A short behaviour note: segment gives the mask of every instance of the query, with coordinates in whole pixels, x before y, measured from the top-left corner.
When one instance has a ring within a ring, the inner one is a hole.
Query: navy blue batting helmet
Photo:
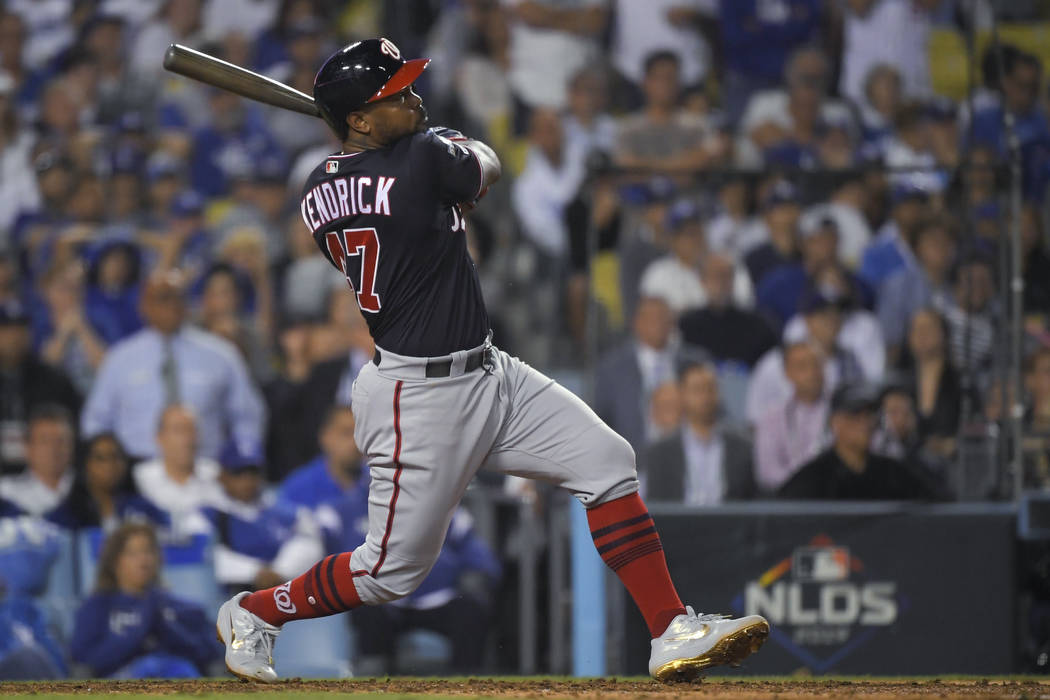
[[[314,99],[322,116],[332,129],[344,140],[347,136],[349,127],[346,122],[347,115],[369,103],[397,93],[415,82],[429,63],[429,59],[403,59],[397,46],[387,38],[377,38],[355,42],[336,52],[326,60],[315,78],[313,90]]]

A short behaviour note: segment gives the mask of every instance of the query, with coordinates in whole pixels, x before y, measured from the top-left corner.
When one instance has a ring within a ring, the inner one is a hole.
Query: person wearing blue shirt
[[[312,509],[357,487],[363,466],[363,457],[354,439],[355,420],[351,408],[344,405],[335,405],[327,413],[320,427],[319,437],[322,453],[306,464],[289,474],[279,487],[279,498],[289,503]]]
[[[0,680],[21,680],[65,677],[67,673],[64,651],[48,627],[46,614],[33,598],[43,592],[47,584],[49,573],[59,553],[59,529],[52,524],[31,516],[0,517]]]
[[[197,417],[200,456],[216,458],[228,438],[242,444],[260,444],[265,426],[265,406],[237,349],[219,337],[183,324],[186,313],[182,275],[173,270],[156,273],[149,279],[143,292],[141,310],[149,326],[112,347],[102,364],[82,415],[82,433],[89,437],[104,431],[113,431],[132,456],[149,459],[157,454],[156,430],[164,406],[184,403]]]
[[[241,450],[231,442],[220,457],[222,494],[215,502],[204,507],[204,514],[216,532],[214,563],[217,580],[235,592],[249,588],[255,590],[270,588],[292,578],[324,557],[321,534],[311,513],[307,508],[273,498],[275,494],[263,492],[263,460],[259,448]]]
[[[136,244],[125,241],[107,241],[89,251],[89,265],[84,301],[85,314],[107,344],[113,344],[142,329],[142,322],[138,309],[140,289],[139,281],[141,265],[141,254]]]
[[[501,565],[488,545],[474,532],[470,515],[460,508],[454,514],[443,546],[435,564],[418,589],[405,598],[385,606],[363,606],[355,610],[350,620],[356,631],[357,654],[356,665],[373,673],[396,672],[395,655],[398,637],[415,629],[431,630],[447,638],[452,646],[450,672],[463,674],[477,672],[480,668],[487,630],[492,592],[501,574]],[[339,498],[321,506],[317,517],[324,525],[326,546],[329,552],[350,551],[364,542],[368,529],[368,475],[363,475],[357,485]]]
[[[99,558],[96,591],[83,602],[77,611],[70,648],[73,661],[87,666],[94,677],[129,678],[158,678],[198,677],[209,671],[209,664],[221,657],[221,650],[215,640],[214,626],[202,609],[165,591],[159,584],[160,552],[155,533],[149,525],[138,523],[125,523],[106,540]]]
[[[797,48],[813,40],[818,32],[821,16],[821,0],[734,0],[720,2],[720,22],[726,67],[725,87],[725,109],[729,123],[735,123],[742,114],[750,96],[756,91],[777,88],[782,80],[784,67],[790,54]]]
[[[916,263],[911,244],[918,226],[928,211],[929,194],[925,189],[905,180],[900,180],[894,186],[891,193],[892,206],[890,220],[883,225],[863,253],[857,274],[871,289],[878,289],[889,276],[901,269],[915,267]]]

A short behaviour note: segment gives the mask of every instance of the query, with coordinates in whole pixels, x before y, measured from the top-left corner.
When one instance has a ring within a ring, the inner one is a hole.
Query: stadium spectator
[[[513,200],[515,212],[521,222],[524,235],[544,256],[556,260],[563,258],[568,250],[569,235],[565,225],[565,209],[575,196],[584,178],[586,153],[581,142],[566,142],[560,116],[553,109],[537,108],[530,115],[529,137],[530,145],[524,169],[513,185]]]
[[[47,363],[64,371],[80,393],[87,394],[108,348],[101,329],[110,319],[106,316],[88,317],[84,304],[85,287],[83,265],[78,261],[54,264],[41,281],[46,312],[38,315],[37,340],[41,358]],[[116,328],[107,331],[109,335],[117,335]]]
[[[648,266],[640,281],[640,292],[643,296],[661,298],[666,302],[676,316],[686,311],[702,308],[709,303],[701,273],[707,252],[704,223],[699,206],[688,200],[680,200],[670,207],[666,228],[670,236],[671,254],[655,261]],[[735,305],[749,309],[754,303],[754,294],[750,280],[745,270],[734,266],[732,282],[732,298]]]
[[[33,139],[29,130],[22,128],[15,106],[15,79],[0,66],[0,251],[8,251],[12,246],[9,236],[13,224],[21,213],[35,211],[40,205],[40,195],[32,163],[32,151]],[[0,28],[4,20],[0,14]]]
[[[733,254],[736,247],[737,238],[742,235],[749,222],[749,206],[750,190],[747,180],[739,175],[728,175],[717,185],[716,196],[716,209],[713,216],[706,224],[706,240],[709,250],[720,253]]]
[[[785,346],[782,353],[783,371],[791,385],[791,396],[785,403],[767,406],[756,423],[754,449],[755,481],[764,494],[775,492],[807,461],[818,453],[826,443],[825,439],[828,413],[828,395],[826,390],[823,350],[813,341],[799,341]]]
[[[780,324],[784,324],[795,315],[805,293],[815,288],[826,288],[841,282],[847,287],[840,291],[863,307],[871,307],[875,297],[866,285],[840,264],[838,251],[839,233],[836,221],[830,217],[824,218],[807,217],[803,220],[798,238],[801,255],[799,262],[783,265],[768,272],[757,289],[758,307]]]
[[[202,524],[197,516],[200,509],[218,498],[220,492],[219,477],[220,468],[216,460],[199,456],[197,421],[189,408],[179,404],[170,404],[162,412],[156,428],[156,440],[159,450],[158,457],[138,463],[132,471],[137,491],[155,507],[171,516],[173,527],[178,534],[200,531]]]
[[[350,491],[359,485],[361,474],[365,466],[364,459],[354,439],[355,421],[353,413],[349,406],[336,404],[332,406],[319,426],[319,440],[322,452],[313,459],[288,475],[280,485],[279,494],[280,499],[290,504],[315,509],[320,505]]]
[[[163,58],[166,47],[173,43],[193,46],[200,45],[201,13],[202,0],[168,0],[158,5],[154,17],[140,29],[131,46],[129,57],[133,69],[152,79],[156,79],[163,75]]]
[[[270,323],[266,312],[270,310],[266,304],[256,303],[255,314],[246,315],[244,297],[253,297],[257,300],[254,290],[260,289],[230,264],[223,262],[216,262],[203,277],[197,323],[204,330],[226,340],[235,346],[248,366],[256,383],[261,385],[269,379],[272,367],[267,338]],[[269,296],[268,288],[264,295]]]
[[[950,356],[953,366],[963,374],[972,373],[983,383],[991,369],[997,347],[997,335],[1003,317],[997,297],[995,274],[990,260],[981,256],[975,256],[962,260],[956,267],[952,276],[952,296],[947,308],[942,311],[948,323]]]
[[[878,425],[872,439],[871,452],[893,458],[910,465],[915,469],[924,469],[927,477],[942,490],[948,489],[944,480],[949,462],[944,454],[937,451],[941,445],[934,441],[923,441],[919,431],[919,419],[912,389],[901,383],[890,383],[882,393],[880,401]]]
[[[205,225],[204,216],[205,200],[200,194],[191,190],[186,190],[176,195],[167,218],[159,223],[160,231],[146,241],[156,252],[155,270],[180,269],[187,280],[194,281],[204,274],[214,255],[214,232]]]
[[[188,678],[206,675],[210,664],[222,656],[215,641],[214,626],[204,610],[165,591],[159,582],[161,553],[154,530],[148,524],[128,523],[121,526],[106,539],[99,557],[95,591],[82,602],[77,612],[70,647],[73,661],[87,666],[94,677],[125,678]]]
[[[332,266],[320,251],[297,210],[286,219],[286,235],[290,259],[283,271],[283,280],[278,289],[278,307],[287,315],[308,318],[320,318],[323,314],[332,289],[344,290],[347,280],[341,272]]]
[[[899,71],[888,63],[880,63],[871,67],[864,78],[862,98],[853,97],[858,106],[863,140],[867,154],[873,156],[881,155],[885,147],[885,142],[890,136],[903,98],[902,77]]]
[[[397,605],[365,606],[357,608],[349,620],[356,633],[355,668],[368,674],[383,675],[397,672],[396,659],[397,641],[405,634],[417,629],[431,630],[447,638],[451,646],[450,672],[454,674],[479,673],[486,644],[493,593],[501,575],[500,563],[487,544],[474,532],[471,517],[464,510],[457,510],[453,515],[445,540],[434,566],[418,588]],[[368,475],[360,476],[361,485],[356,485],[320,509],[319,517],[324,522],[328,550],[333,553],[351,551],[364,542],[368,531]]]
[[[677,188],[671,179],[664,177],[653,177],[645,183],[621,186],[619,196],[625,205],[636,205],[640,210],[636,216],[627,217],[619,236],[620,288],[624,316],[630,318],[634,313],[639,300],[639,289],[641,277],[648,265],[668,252],[669,248],[668,238],[665,228],[669,207],[675,196]]]
[[[878,289],[888,276],[900,269],[915,265],[915,259],[910,245],[920,223],[929,212],[929,194],[926,189],[907,180],[898,180],[892,188],[891,199],[892,205],[890,219],[880,227],[871,243],[863,253],[858,275],[874,289]]]
[[[738,276],[737,267],[728,256],[717,253],[709,253],[703,260],[701,268],[701,283],[706,294],[707,304],[703,307],[688,311],[680,316],[678,324],[684,342],[709,352],[717,362],[739,362],[751,368],[768,351],[777,344],[777,336],[772,323],[764,316],[747,308],[743,308],[734,300],[733,289]]]
[[[713,364],[687,364],[678,369],[683,419],[679,430],[649,446],[644,457],[647,490],[645,495],[650,501],[679,502],[689,505],[716,505],[726,501],[751,499],[755,493],[751,441],[725,428],[720,419],[721,408],[717,374]]]
[[[716,19],[711,16],[714,3],[703,0],[658,0],[646,3],[637,3],[630,0],[616,0],[614,7],[614,29],[612,41],[611,58],[618,72],[637,88],[641,88],[644,81],[644,60],[658,50],[672,52],[679,60],[682,83],[687,86],[699,85],[708,75],[711,69],[711,52],[702,27]]]
[[[947,309],[951,295],[950,275],[955,253],[955,229],[952,221],[942,218],[926,219],[917,229],[915,245],[916,266],[899,269],[886,278],[879,290],[877,311],[891,361],[899,355],[909,322],[917,310],[927,305],[939,309]]]
[[[927,96],[931,90],[930,70],[927,46],[931,28],[931,13],[940,5],[940,0],[849,0],[845,4],[842,63],[839,89],[841,94],[859,104],[863,99],[865,82],[870,76],[872,70],[879,66],[891,67],[903,80],[903,91],[906,96],[919,98]]]
[[[902,367],[911,386],[918,416],[918,432],[927,448],[943,457],[949,457],[954,451],[955,439],[959,429],[965,394],[961,377],[950,361],[948,341],[948,326],[943,316],[935,308],[925,307],[917,310],[909,321],[906,353],[902,359]]]
[[[264,491],[262,454],[255,450],[244,452],[231,443],[223,450],[219,480],[222,488],[204,508],[204,514],[214,530],[216,538],[214,565],[217,580],[235,592],[270,588],[292,578],[308,568],[324,556],[320,530],[309,511],[286,502],[276,500],[273,493]]]
[[[546,107],[560,110],[567,105],[567,86],[571,78],[582,68],[593,63],[599,55],[598,39],[605,30],[608,19],[607,0],[587,0],[569,5],[555,0],[507,0],[502,3],[510,26],[509,68],[508,77],[516,100],[527,108]]]
[[[142,323],[139,313],[140,280],[142,263],[140,250],[136,245],[125,241],[111,241],[99,245],[90,252],[84,299],[84,313],[98,329],[102,341],[108,345],[119,341],[141,329]]]
[[[61,532],[56,526],[39,518],[26,516],[0,518],[4,531],[0,545],[0,680],[32,680],[61,678],[67,674],[66,653],[50,623],[48,612],[38,599],[47,586],[52,568],[58,561]]]
[[[809,292],[804,298],[799,314],[785,328],[782,339],[785,344],[810,339],[821,348],[824,359],[824,388],[828,393],[841,383],[868,379],[879,382],[884,370],[884,349],[880,344],[877,325],[871,318],[860,316],[857,328],[848,337],[852,345],[848,347],[841,342],[846,324],[854,315],[845,312],[841,301],[828,298],[817,292]],[[753,424],[769,406],[781,405],[791,397],[792,389],[785,372],[780,348],[775,348],[765,354],[756,365],[748,385],[746,401],[746,415]],[[863,360],[858,352],[863,353]]]
[[[617,124],[615,119],[606,112],[609,78],[606,71],[600,66],[592,66],[582,70],[573,77],[569,84],[568,109],[563,119],[563,128],[566,142],[571,150],[579,143],[583,151],[589,155],[597,151],[606,154],[613,154],[617,143]]]
[[[121,523],[129,520],[150,522],[159,527],[170,525],[170,519],[164,512],[136,493],[131,477],[128,458],[117,438],[111,433],[101,433],[86,441],[81,451],[81,463],[75,478],[70,499],[70,509],[76,528],[92,528],[99,527],[108,532],[113,530]]]
[[[821,20],[822,4],[817,0],[780,0],[770,3],[759,0],[741,0],[719,3],[725,70],[723,81],[725,109],[729,123],[737,123],[755,92],[777,88],[782,80],[784,67],[795,50],[816,38]]]
[[[41,404],[34,407],[28,418],[24,451],[26,466],[24,473],[0,478],[0,498],[12,504],[23,513],[44,518],[64,527],[73,527],[70,499],[74,478],[73,464],[75,436],[72,414],[64,407],[57,404]]]
[[[679,430],[682,418],[682,403],[680,387],[676,381],[668,381],[654,388],[650,396],[648,417],[649,423],[652,427],[652,441],[660,440]]]
[[[1026,355],[1024,370],[1024,385],[1027,395],[1027,402],[1024,419],[1025,437],[1025,473],[1024,480],[1026,488],[1043,489],[1050,485],[1050,348],[1041,347]]]
[[[760,286],[767,274],[781,266],[795,261],[798,253],[797,229],[801,212],[797,189],[784,179],[771,184],[762,197],[761,214],[740,236],[736,245],[736,255],[744,260],[754,286]]]
[[[864,250],[870,242],[872,235],[865,213],[872,196],[861,175],[857,173],[845,173],[835,179],[834,189],[827,201],[808,208],[800,218],[799,225],[802,230],[806,230],[816,222],[828,219],[834,222],[838,232],[838,259],[849,270],[856,270]]]
[[[780,498],[812,500],[931,500],[937,495],[927,481],[902,462],[872,453],[870,446],[876,423],[877,393],[870,386],[862,385],[841,385],[832,396],[829,423],[832,440],[830,447],[803,465],[777,492]]]
[[[658,51],[646,57],[644,83],[645,103],[641,111],[623,118],[620,122],[614,154],[617,164],[624,168],[674,174],[690,173],[720,163],[727,154],[728,148],[724,140],[703,117],[682,108],[680,102],[682,88],[679,73],[679,60],[676,54],[668,51]]]
[[[0,394],[0,473],[12,473],[20,470],[25,463],[25,441],[27,434],[27,418],[40,405],[59,404],[74,416],[79,411],[80,399],[73,385],[64,373],[43,363],[32,354],[28,313],[18,301],[10,300],[0,306]]]
[[[736,145],[737,164],[745,168],[758,169],[766,160],[781,160],[785,155],[772,152],[789,147],[800,150],[814,147],[818,129],[821,124],[843,125],[850,130],[854,129],[852,113],[846,105],[827,96],[830,86],[830,66],[826,55],[817,47],[803,47],[793,53],[784,70],[785,89],[769,90],[752,95],[740,124]]]
[[[174,403],[183,403],[198,417],[199,454],[208,457],[216,456],[229,435],[240,444],[262,444],[265,419],[265,407],[235,348],[219,338],[184,324],[185,308],[182,276],[174,271],[152,274],[143,291],[141,312],[148,326],[111,348],[104,361],[83,412],[81,423],[83,433],[89,437],[103,431],[114,431],[133,457],[144,458],[157,455],[156,431],[164,407]]]
[[[113,125],[119,122],[121,115],[131,112],[140,112],[152,103],[156,82],[155,78],[148,77],[133,69],[127,54],[127,28],[123,19],[116,15],[101,13],[87,21],[80,31],[80,45],[96,62],[98,75],[97,82],[97,96],[94,101],[97,124]]]
[[[643,298],[639,303],[633,319],[631,337],[609,351],[600,359],[596,374],[595,411],[605,422],[628,441],[637,450],[641,450],[654,431],[647,421],[647,409],[651,392],[660,385],[675,378],[676,366],[683,353],[675,331],[673,314],[665,301],[655,298]]]

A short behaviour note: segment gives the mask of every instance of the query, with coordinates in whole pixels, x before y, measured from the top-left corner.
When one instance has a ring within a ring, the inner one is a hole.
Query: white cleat
[[[242,679],[269,682],[277,681],[277,675],[273,667],[272,649],[280,628],[265,622],[260,618],[242,607],[239,602],[249,592],[242,592],[225,602],[219,609],[216,624],[219,639],[226,647],[225,662],[229,672]]]
[[[691,607],[687,607],[687,613],[675,617],[661,636],[651,640],[652,650],[649,665],[649,672],[654,679],[664,682],[691,681],[696,680],[705,669],[719,665],[737,666],[748,656],[760,648],[769,634],[770,626],[765,618],[755,615],[735,619],[720,615],[708,614],[697,616]]]

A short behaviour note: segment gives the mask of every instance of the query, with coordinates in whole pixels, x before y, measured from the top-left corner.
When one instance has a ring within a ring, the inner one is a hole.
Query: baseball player
[[[301,213],[325,256],[345,274],[377,347],[372,362],[361,368],[352,390],[355,436],[371,467],[367,540],[352,552],[329,556],[299,577],[271,589],[236,595],[219,609],[217,624],[229,670],[243,679],[275,680],[271,655],[274,641],[283,623],[340,613],[364,605],[379,605],[407,596],[423,581],[440,553],[453,512],[478,469],[548,481],[571,491],[585,507],[594,542],[604,561],[617,573],[644,616],[653,639],[649,670],[659,680],[694,679],[708,666],[738,663],[762,645],[770,629],[765,618],[699,615],[681,602],[669,575],[658,534],[639,493],[634,454],[628,443],[602,422],[584,402],[541,373],[493,346],[476,269],[466,250],[464,210],[471,208],[501,174],[500,162],[490,147],[448,128],[427,128],[427,113],[412,86],[428,64],[428,59],[404,60],[394,43],[384,38],[355,42],[329,57],[315,78],[314,98],[323,116],[342,141],[342,151],[326,158],[310,176],[302,196]]]

